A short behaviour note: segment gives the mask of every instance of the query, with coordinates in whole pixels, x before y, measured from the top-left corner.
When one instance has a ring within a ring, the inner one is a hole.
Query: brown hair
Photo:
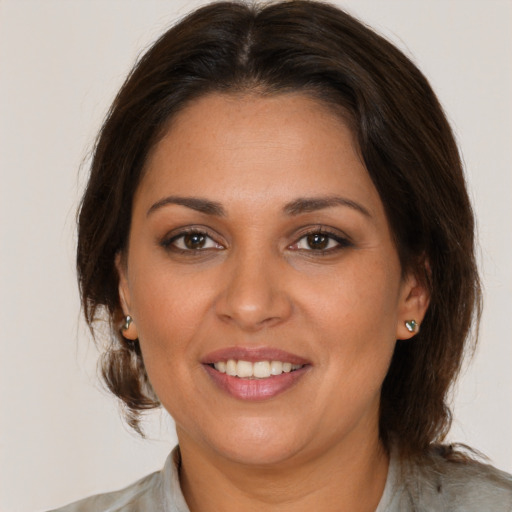
[[[398,341],[381,393],[380,434],[386,444],[395,437],[404,456],[423,453],[431,443],[442,440],[450,424],[450,411],[446,404],[447,394],[460,368],[473,317],[480,313],[480,289],[474,254],[474,222],[456,143],[438,100],[422,73],[394,46],[342,10],[325,3],[296,0],[258,6],[235,2],[215,3],[198,9],[164,34],[137,63],[117,95],[96,142],[90,178],[79,212],[77,268],[85,316],[90,326],[106,311],[113,332],[102,358],[103,374],[109,389],[126,404],[129,423],[137,429],[139,411],[160,405],[149,384],[138,343],[131,345],[119,332],[121,317],[115,256],[126,247],[130,226],[132,201],[149,151],[155,145],[169,120],[190,101],[210,92],[251,92],[271,94],[299,91],[339,107],[351,123],[367,169],[381,197],[392,230],[403,269],[414,269],[431,289],[431,303],[419,333],[411,342]]]

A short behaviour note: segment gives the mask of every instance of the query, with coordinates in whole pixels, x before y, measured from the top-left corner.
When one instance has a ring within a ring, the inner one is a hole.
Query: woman
[[[436,98],[424,77],[400,51],[343,12],[322,3],[294,1],[261,7],[232,3],[213,4],[196,11],[161,37],[136,66],[116,98],[97,142],[90,178],[79,214],[78,269],[83,304],[89,324],[107,313],[114,334],[102,364],[107,385],[126,404],[128,421],[137,430],[139,411],[163,405],[176,422],[179,444],[162,470],[121,491],[88,499],[61,510],[362,510],[511,510],[512,478],[440,444],[450,423],[445,397],[458,372],[472,322],[480,313],[480,290],[474,255],[473,219],[454,138]]]

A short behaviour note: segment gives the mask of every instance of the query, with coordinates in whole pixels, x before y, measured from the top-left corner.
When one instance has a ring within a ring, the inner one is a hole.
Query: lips
[[[258,401],[272,398],[284,392],[296,384],[302,377],[306,375],[311,365],[307,360],[296,355],[275,348],[257,348],[231,347],[210,353],[202,360],[203,366],[215,385],[220,389],[233,397],[241,400]]]

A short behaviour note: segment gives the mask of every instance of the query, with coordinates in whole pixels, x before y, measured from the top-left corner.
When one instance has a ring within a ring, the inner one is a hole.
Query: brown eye
[[[317,250],[324,250],[328,247],[330,239],[329,237],[323,234],[319,233],[315,233],[313,234],[307,235],[306,240],[307,244],[310,249]]]
[[[333,253],[336,251],[352,246],[352,243],[345,237],[332,233],[320,230],[305,234],[296,242],[289,247],[290,249],[303,251],[312,253],[313,254],[322,254]]]
[[[164,240],[162,244],[165,248],[171,250],[176,249],[183,252],[189,252],[193,253],[196,251],[200,251],[214,249],[222,250],[225,247],[218,243],[206,233],[201,231],[192,231],[186,232],[177,235],[168,240]]]
[[[183,236],[183,242],[186,248],[192,250],[202,249],[207,241],[207,237],[201,233],[191,233]]]

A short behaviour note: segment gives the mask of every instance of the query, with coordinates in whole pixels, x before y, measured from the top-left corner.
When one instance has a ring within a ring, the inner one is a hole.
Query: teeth
[[[240,378],[252,378],[263,379],[300,369],[304,365],[293,364],[288,362],[274,361],[260,361],[253,363],[246,361],[229,359],[227,362],[221,361],[214,363],[214,368],[221,373],[225,373],[230,376],[236,376]]]
[[[257,378],[266,378],[270,377],[271,374],[270,369],[270,363],[267,361],[262,361],[260,362],[255,362],[253,365],[253,376]]]
[[[249,362],[241,360],[237,362],[236,369],[236,375],[241,378],[244,378],[253,376],[253,364]]]
[[[215,364],[215,368],[220,372],[222,373],[226,373],[226,362],[222,361],[219,362]]]
[[[283,363],[279,361],[272,361],[270,365],[270,371],[271,375],[279,375],[282,373],[283,369]]]
[[[232,376],[236,376],[237,374],[237,365],[236,361],[232,360],[228,360],[226,364],[226,374]]]

